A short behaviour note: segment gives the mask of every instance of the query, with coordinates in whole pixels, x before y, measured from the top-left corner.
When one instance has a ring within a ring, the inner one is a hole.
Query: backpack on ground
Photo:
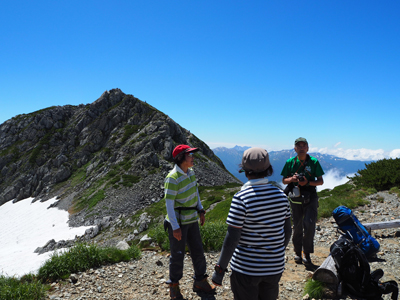
[[[335,220],[343,234],[344,234],[356,244],[364,253],[367,257],[371,257],[379,251],[380,245],[378,241],[373,237],[369,233],[366,229],[360,222],[350,209],[345,206],[338,206],[332,213]]]
[[[392,293],[391,300],[397,300],[398,296],[398,286],[396,281],[388,281],[383,283],[379,281],[384,273],[382,269],[378,269],[371,273],[369,264],[366,256],[362,250],[351,240],[345,236],[341,236],[341,238],[332,244],[330,249],[330,253],[334,261],[341,281],[344,289],[351,295],[371,300],[376,299],[381,299],[382,294],[388,294]]]

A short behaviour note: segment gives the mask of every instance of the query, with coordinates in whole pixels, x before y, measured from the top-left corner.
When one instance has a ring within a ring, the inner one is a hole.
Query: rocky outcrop
[[[100,98],[90,104],[75,106],[68,105],[47,108],[30,114],[19,115],[0,125],[0,205],[11,200],[17,201],[29,197],[44,200],[55,195],[59,196],[58,204],[74,213],[71,221],[72,225],[91,224],[101,216],[117,216],[123,213],[129,214],[162,198],[164,177],[172,167],[172,150],[178,144],[188,144],[201,149],[196,155],[196,174],[200,185],[222,185],[229,182],[239,182],[225,168],[223,164],[207,145],[167,116],[150,105],[117,89],[102,93]]]

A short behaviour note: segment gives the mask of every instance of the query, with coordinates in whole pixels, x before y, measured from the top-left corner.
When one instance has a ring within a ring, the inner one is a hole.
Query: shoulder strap
[[[393,300],[397,300],[398,298],[399,291],[397,282],[393,280],[385,282],[382,283],[379,283],[378,286],[382,294],[387,294],[392,293],[391,299]]]
[[[354,259],[354,254],[356,257],[356,261],[351,261],[355,266],[360,268],[360,272],[361,276],[360,278],[361,282],[359,282],[361,288],[360,292],[364,292],[370,282],[371,278],[370,273],[370,268],[369,264],[365,255],[359,247],[358,247],[352,242],[350,242],[350,249],[345,253],[343,257],[343,262],[344,260],[345,264],[350,263],[350,259]],[[346,258],[350,256],[350,258],[346,259]],[[347,267],[351,267],[348,264]]]
[[[297,159],[299,160],[300,163],[300,165],[296,172],[294,173],[298,173],[299,169],[303,167],[303,171],[305,171],[311,176],[311,174],[307,171],[305,169],[305,168],[307,165],[310,159],[310,157],[308,153],[306,157],[306,158],[303,164],[300,159],[298,159],[298,157],[297,155],[293,161],[293,167],[292,167],[293,169]]]

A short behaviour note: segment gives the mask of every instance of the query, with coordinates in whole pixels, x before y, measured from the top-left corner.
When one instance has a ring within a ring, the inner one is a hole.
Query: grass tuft
[[[303,296],[306,296],[304,295],[308,294],[310,299],[322,299],[324,292],[325,288],[325,284],[322,282],[310,279],[308,279],[306,283],[304,288],[304,292]]]

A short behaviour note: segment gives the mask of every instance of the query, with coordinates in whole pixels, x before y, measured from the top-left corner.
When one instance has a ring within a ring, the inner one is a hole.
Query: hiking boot
[[[171,300],[184,300],[184,299],[180,291],[179,283],[169,283],[170,295]]]
[[[203,278],[205,279],[199,280],[195,280],[193,286],[193,291],[197,293],[199,292],[203,292],[207,294],[216,294],[215,287],[214,285],[208,283],[207,277]]]
[[[308,253],[304,253],[303,251],[302,256],[302,260],[303,264],[307,265],[311,265],[312,263],[310,256],[310,254]]]
[[[294,257],[294,261],[298,264],[302,263],[302,259],[301,255],[297,254],[295,254]]]

